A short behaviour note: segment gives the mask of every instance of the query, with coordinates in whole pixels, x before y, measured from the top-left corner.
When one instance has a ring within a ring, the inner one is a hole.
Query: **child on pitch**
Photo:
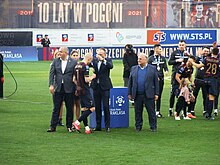
[[[192,93],[192,89],[190,88],[189,83],[187,78],[182,78],[180,86],[180,93],[177,101],[176,108],[175,120],[180,120],[180,113],[182,109],[183,111],[183,115],[184,113],[183,119],[186,120],[190,120],[192,119],[187,116],[186,108],[188,105],[189,107],[191,103],[194,102],[195,98]]]

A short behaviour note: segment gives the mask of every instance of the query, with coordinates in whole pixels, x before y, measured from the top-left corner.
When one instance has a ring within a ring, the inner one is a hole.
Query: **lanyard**
[[[160,55],[156,56],[155,54],[154,57],[154,62],[155,62],[157,66],[157,70],[159,71],[160,69],[160,65],[159,67],[160,63]],[[158,58],[157,59],[157,57],[158,57]]]
[[[178,52],[182,58],[183,56],[184,58],[184,50],[181,54],[181,51],[179,49]]]

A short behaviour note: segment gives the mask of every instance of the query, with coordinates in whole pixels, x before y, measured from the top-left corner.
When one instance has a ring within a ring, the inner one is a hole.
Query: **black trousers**
[[[137,95],[134,101],[135,111],[135,125],[136,129],[142,129],[143,123],[143,105],[145,105],[146,110],[147,108],[149,122],[150,128],[151,129],[157,129],[157,121],[155,109],[155,102],[153,98],[146,98],[145,94],[141,95]]]
[[[170,104],[169,107],[172,108],[174,107],[175,99],[175,93],[173,92],[173,88],[175,88],[173,84],[174,84],[175,78],[175,76],[176,72],[172,72],[171,79],[170,95],[169,104]]]
[[[159,82],[159,93],[158,100],[156,102],[156,111],[160,111],[161,103],[161,99],[164,85],[164,79],[160,79]]]
[[[57,124],[58,124],[60,109],[61,106],[63,101],[65,101],[66,111],[66,126],[67,128],[71,128],[72,127],[73,117],[73,106],[74,100],[73,93],[65,93],[63,87],[62,87],[60,92],[55,92],[53,96],[53,102],[54,106],[52,114],[51,122],[50,127],[52,128],[56,128]]]
[[[198,93],[199,95],[199,90],[202,89],[203,104],[204,110],[202,111],[206,111],[205,108],[206,106],[207,92],[205,89],[205,85],[203,80],[197,79],[196,78],[194,82],[195,86],[195,87],[193,91],[193,94],[195,98],[195,101],[196,102],[192,103],[192,109],[190,110],[194,111],[197,99]]]
[[[105,128],[110,128],[110,117],[109,102],[110,94],[110,90],[102,90],[98,84],[97,89],[93,90],[94,99],[95,103],[96,119],[96,127],[97,129],[101,129],[102,127],[101,128],[102,116],[102,108],[103,106],[104,114]]]
[[[218,109],[218,102],[220,90],[220,80],[218,80],[218,85],[217,89],[218,91],[214,101],[214,109]]]
[[[178,117],[182,109],[184,113],[185,118],[187,114],[186,110],[186,107],[190,107],[192,103],[188,104],[187,103],[185,100],[186,99],[182,96],[181,96],[177,99],[176,108],[177,115]]]

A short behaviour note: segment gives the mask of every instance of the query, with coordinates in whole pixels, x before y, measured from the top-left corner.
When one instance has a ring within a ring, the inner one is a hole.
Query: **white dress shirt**
[[[66,60],[62,60],[60,57],[61,63],[61,67],[63,75],[64,74],[67,64],[67,62],[68,56]],[[62,82],[63,84],[63,79]]]

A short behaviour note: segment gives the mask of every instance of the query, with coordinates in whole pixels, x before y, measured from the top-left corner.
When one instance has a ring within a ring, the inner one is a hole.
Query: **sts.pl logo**
[[[153,38],[153,42],[164,42],[166,39],[166,33],[162,32],[158,31],[160,32],[155,33]]]
[[[164,31],[156,30],[147,30],[147,44],[158,44],[162,42],[165,42],[166,40],[166,33]]]
[[[88,40],[89,42],[94,41],[94,34],[88,34]]]
[[[41,34],[37,34],[36,37],[36,42],[41,42],[41,41],[43,37],[43,35]]]
[[[68,42],[68,34],[62,34],[62,42]]]

